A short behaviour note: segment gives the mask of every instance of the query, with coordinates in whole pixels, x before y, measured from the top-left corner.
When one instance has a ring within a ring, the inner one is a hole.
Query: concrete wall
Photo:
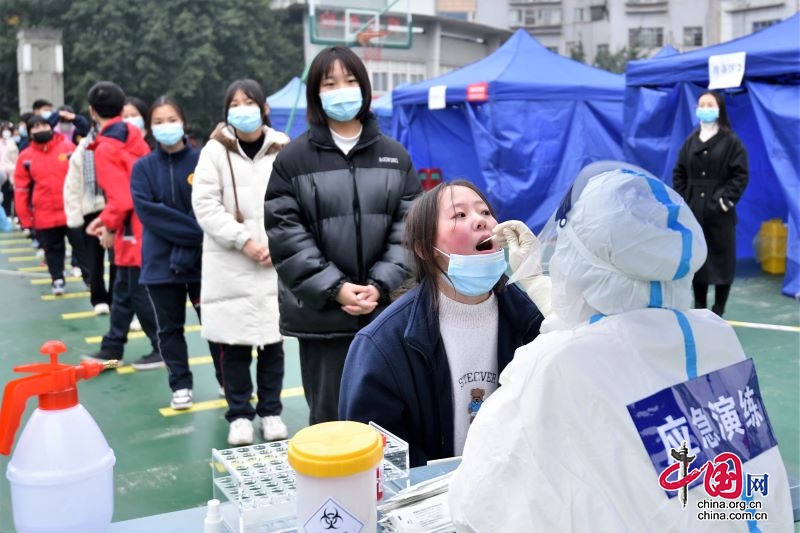
[[[20,113],[30,111],[33,101],[37,99],[45,99],[50,101],[56,106],[62,105],[64,101],[63,66],[63,49],[61,43],[61,32],[56,30],[28,29],[17,32],[17,61]]]

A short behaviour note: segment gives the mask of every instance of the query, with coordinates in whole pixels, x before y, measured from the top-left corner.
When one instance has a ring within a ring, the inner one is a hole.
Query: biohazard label
[[[303,525],[303,533],[359,533],[365,525],[355,517],[336,501],[329,497],[306,521]]]

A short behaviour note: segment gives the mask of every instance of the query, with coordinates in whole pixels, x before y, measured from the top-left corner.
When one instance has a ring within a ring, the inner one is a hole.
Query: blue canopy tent
[[[630,62],[626,71],[625,124],[625,159],[652,171],[668,184],[672,184],[672,170],[682,143],[697,124],[694,113],[697,99],[709,84],[708,56],[745,51],[745,70],[741,88],[723,91],[733,127],[747,148],[750,171],[750,182],[737,208],[737,256],[741,258],[753,257],[753,240],[765,220],[778,217],[788,222],[789,230],[786,274],[782,292],[791,297],[800,296],[800,39],[800,13],[757,33],[707,48],[662,58]]]
[[[524,30],[518,30],[510,39],[488,57],[437,78],[395,89],[393,93],[393,135],[408,149],[417,168],[432,167],[441,169],[445,181],[463,177],[477,185],[488,197],[500,220],[520,219],[536,230],[542,227],[582,167],[592,161],[622,158],[622,105],[624,94],[623,76],[596,69],[550,52]],[[429,109],[429,89],[445,85],[445,109]]]
[[[658,52],[650,58],[659,58],[672,56],[681,53],[671,45],[667,44],[661,48]]]
[[[392,92],[388,92],[372,101],[371,109],[378,119],[380,130],[387,135],[391,135],[392,131]]]
[[[270,107],[270,118],[273,126],[276,130],[286,132],[293,139],[305,132],[307,128],[306,111],[306,85],[297,77],[293,77],[286,85],[275,93],[267,97],[267,102]],[[292,110],[296,105],[291,131],[286,131]]]

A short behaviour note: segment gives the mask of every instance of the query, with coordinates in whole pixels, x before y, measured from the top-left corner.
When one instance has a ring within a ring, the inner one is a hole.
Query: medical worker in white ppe
[[[681,497],[660,487],[660,475],[643,440],[648,437],[659,444],[665,465],[670,462],[655,430],[642,438],[631,413],[646,419],[648,413],[627,408],[666,389],[709,381],[733,364],[749,365],[732,328],[709,310],[691,310],[691,278],[707,258],[702,229],[679,195],[642,170],[618,165],[598,165],[581,175],[549,226],[556,228],[552,256],[545,265],[552,282],[552,310],[535,341],[518,349],[513,360],[501,374],[499,389],[484,403],[468,434],[461,463],[450,484],[449,503],[452,519],[459,532],[509,532],[792,531],[792,509],[786,472],[774,440],[743,463],[740,479],[711,478],[711,491],[732,490],[750,475],[768,478],[768,491],[754,484],[751,497],[760,502],[761,519],[701,520],[704,502],[721,502],[725,506],[746,504],[744,489],[738,499],[708,496],[703,477]],[[756,430],[749,422],[724,428],[713,419],[707,427],[717,439],[709,442],[719,448]],[[693,434],[688,455],[721,457],[702,447]],[[512,254],[520,241],[529,246],[535,238],[523,230],[509,247]],[[769,427],[766,410],[758,421],[760,433]],[[699,459],[687,467],[709,473]],[[540,235],[545,260],[549,243]],[[673,471],[668,480],[675,481],[680,475]]]

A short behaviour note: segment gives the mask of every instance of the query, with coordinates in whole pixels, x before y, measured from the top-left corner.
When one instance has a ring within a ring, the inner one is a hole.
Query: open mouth
[[[490,239],[485,239],[484,242],[479,243],[476,247],[475,247],[478,252],[488,251],[492,250],[493,246],[493,241]]]

